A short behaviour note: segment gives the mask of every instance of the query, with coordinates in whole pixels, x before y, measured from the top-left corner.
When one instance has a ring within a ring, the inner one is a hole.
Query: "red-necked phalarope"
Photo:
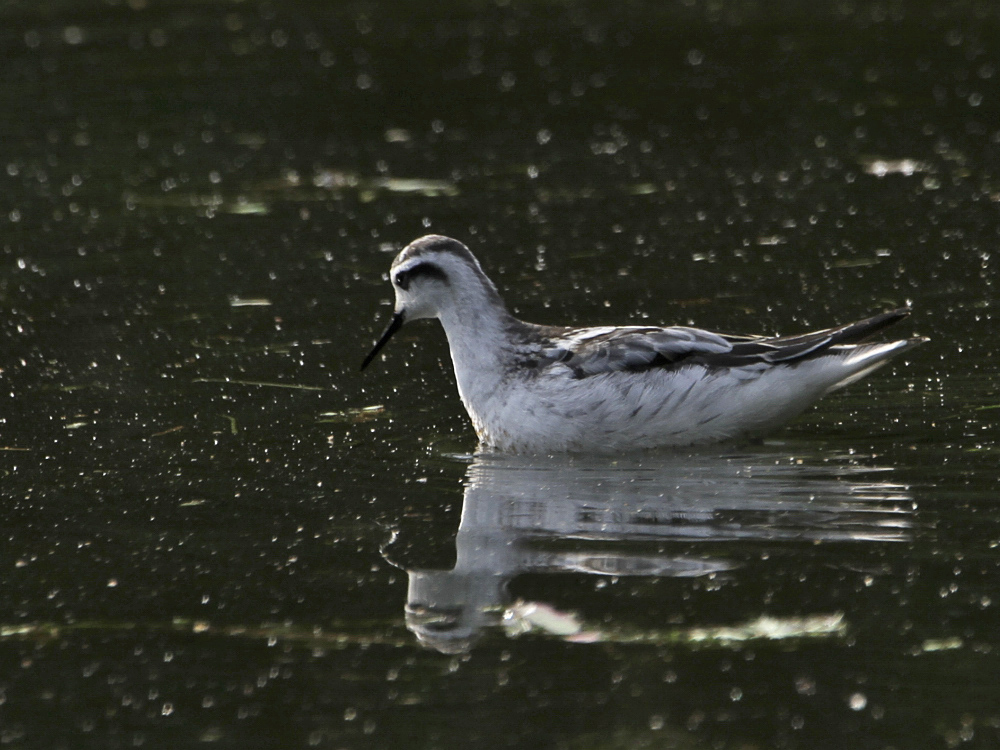
[[[425,318],[440,319],[448,340],[460,395],[483,447],[516,452],[605,451],[687,445],[759,434],[786,422],[824,395],[867,375],[891,358],[927,340],[921,337],[878,343],[856,343],[908,315],[909,309],[895,310],[839,327],[791,337],[730,336],[687,327],[651,327],[639,326],[576,328],[535,325],[515,319],[508,311],[497,290],[469,249],[454,239],[430,234],[411,243],[394,259],[389,273],[396,300],[391,322],[361,366],[363,370],[404,322]]]

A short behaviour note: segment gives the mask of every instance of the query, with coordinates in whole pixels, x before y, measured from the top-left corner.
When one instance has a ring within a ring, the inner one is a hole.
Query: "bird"
[[[360,366],[364,370],[405,322],[438,318],[447,337],[459,393],[483,450],[519,453],[605,453],[696,445],[745,438],[756,438],[787,423],[824,395],[859,380],[897,356],[928,340],[919,336],[891,341],[858,343],[911,314],[909,307],[889,311],[849,324],[794,336],[727,335],[691,327],[607,326],[577,328],[525,323],[510,313],[499,292],[470,250],[460,241],[440,235],[425,235],[408,244],[392,261],[389,276],[396,297],[390,323]]]

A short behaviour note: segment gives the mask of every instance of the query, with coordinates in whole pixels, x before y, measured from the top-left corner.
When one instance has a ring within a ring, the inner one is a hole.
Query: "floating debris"
[[[267,143],[267,139],[264,135],[256,133],[237,133],[233,135],[233,140],[236,144],[248,147],[255,150],[259,149]]]
[[[837,268],[844,268],[867,267],[878,265],[881,261],[877,258],[854,258],[852,259],[841,259],[834,261],[828,265],[828,267]]]
[[[645,195],[656,193],[658,189],[657,186],[651,183],[642,183],[638,184],[632,185],[626,189],[626,193],[634,196]]]
[[[355,174],[336,170],[322,170],[317,172],[313,179],[313,185],[316,187],[331,190],[347,188],[356,188],[360,182],[359,176]]]
[[[182,425],[178,425],[167,429],[153,434],[149,437],[158,437],[162,436],[182,430],[185,427]]]
[[[915,174],[930,171],[929,163],[910,158],[888,159],[877,157],[861,157],[859,161],[865,173],[873,175],[879,178],[896,174],[906,176],[911,176]]]
[[[386,143],[405,143],[412,140],[412,136],[408,130],[401,128],[390,128],[385,131],[384,135]]]
[[[517,602],[504,612],[502,624],[508,635],[515,636],[537,631],[575,642],[593,643],[599,642],[676,644],[683,645],[733,647],[747,642],[842,637],[848,630],[843,613],[799,617],[779,618],[764,616],[741,625],[711,627],[677,628],[652,631],[634,631],[626,628],[621,630],[604,628],[584,622],[574,615],[557,610],[549,605],[532,602]]]
[[[374,193],[382,190],[395,193],[414,194],[426,197],[453,197],[459,194],[457,186],[452,181],[427,178],[409,178],[389,177],[363,178],[355,174],[332,170],[321,170],[313,177],[313,186],[329,190],[357,189],[366,200],[374,200]]]
[[[219,213],[226,213],[240,215],[264,215],[270,213],[270,205],[260,197],[251,198],[243,194],[234,198],[228,198],[217,193],[208,194],[188,193],[152,194],[142,194],[129,192],[122,197],[127,207],[143,206],[157,208],[195,209],[202,215],[209,216]]]
[[[231,307],[260,307],[271,306],[272,302],[268,299],[264,298],[242,298],[235,296],[229,296],[229,303]]]
[[[843,613],[800,617],[780,618],[764,616],[743,625],[733,627],[695,628],[687,631],[685,640],[694,643],[711,643],[726,644],[757,640],[779,640],[839,636],[845,635],[847,628]]]
[[[576,636],[582,632],[583,627],[579,620],[572,614],[560,611],[551,606],[543,603],[519,601],[507,609],[503,615],[503,625],[509,636],[516,636],[535,630],[540,630],[548,634],[560,637]]]
[[[205,743],[213,743],[218,742],[225,738],[225,733],[221,727],[212,725],[201,732],[198,738],[199,741]]]
[[[227,196],[215,191],[207,193],[185,193],[177,191],[149,193],[124,192],[123,201],[129,210],[142,206],[153,208],[193,209],[197,215],[210,219],[218,213],[241,215],[268,215],[275,203],[302,203],[328,201],[331,192],[356,191],[363,202],[371,202],[381,192],[416,195],[424,197],[453,197],[460,194],[455,182],[445,179],[386,177],[363,177],[357,174],[334,169],[316,171],[312,181],[312,187],[304,186],[302,178],[297,172],[286,170],[280,178],[260,180],[245,186],[240,194]]]
[[[39,624],[29,624],[27,625],[0,625],[0,638],[7,638],[21,636],[34,636],[39,635],[55,637],[58,630],[57,626],[53,625],[46,626]]]
[[[218,210],[239,215],[267,215],[270,211],[268,204],[258,201],[252,201],[240,196],[235,203],[225,203],[219,206]]]
[[[195,378],[191,382],[202,383],[214,383],[279,388],[312,391],[330,391],[336,389],[323,387],[289,383],[225,378]]]
[[[365,407],[348,409],[341,411],[320,413],[317,423],[360,423],[374,420],[386,416],[386,411],[384,405],[379,404]]]
[[[757,238],[757,244],[761,246],[774,246],[786,244],[787,240],[783,236],[777,235],[771,235],[767,236],[762,236]]]
[[[940,639],[928,639],[923,642],[921,646],[921,651],[925,653],[961,649],[964,644],[962,638],[958,637],[952,637]]]
[[[314,647],[344,648],[351,645],[369,646],[378,644],[399,647],[412,646],[412,639],[406,631],[388,622],[389,627],[371,629],[371,623],[365,623],[365,632],[355,632],[347,629],[327,631],[317,626],[297,627],[280,624],[265,623],[255,626],[231,625],[214,625],[207,621],[176,618],[168,622],[108,621],[82,621],[67,623],[0,624],[0,638],[21,638],[47,641],[56,640],[69,633],[84,631],[140,631],[150,633],[170,632],[174,633],[242,638],[265,641],[271,645],[279,641]]]
[[[437,197],[442,196],[451,197],[459,195],[457,187],[451,181],[419,178],[379,178],[372,181],[373,185],[392,192],[403,193],[415,193],[429,197]]]
[[[666,300],[667,304],[683,307],[696,306],[700,306],[714,304],[715,299],[706,297],[699,297],[701,298],[679,299]]]

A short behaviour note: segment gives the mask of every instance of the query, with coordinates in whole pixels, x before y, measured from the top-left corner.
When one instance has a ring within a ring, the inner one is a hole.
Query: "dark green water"
[[[992,3],[466,3],[130,2],[6,2],[0,8],[0,747],[22,748],[470,748],[990,748],[1000,746],[1000,542],[995,299],[1000,191],[1000,15]],[[356,371],[392,304],[385,271],[400,246],[431,230],[469,243],[520,316],[540,323],[676,323],[744,333],[792,333],[911,303],[901,335],[930,335],[932,342],[812,411],[763,444],[610,460],[480,457],[454,388],[443,335],[434,324],[408,326],[363,376]]]

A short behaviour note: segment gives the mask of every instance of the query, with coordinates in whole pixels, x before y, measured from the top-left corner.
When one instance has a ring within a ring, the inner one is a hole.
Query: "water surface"
[[[0,508],[0,743],[15,748],[197,747],[995,747],[1000,744],[996,603],[998,587],[996,296],[998,14],[989,4],[678,4],[661,7],[440,2],[418,10],[393,3],[130,2],[8,3],[0,12],[0,166]],[[356,369],[391,309],[388,263],[407,241],[432,230],[469,244],[520,316],[541,323],[674,323],[742,333],[794,333],[912,304],[900,335],[928,335],[932,342],[814,409],[762,444],[604,459],[480,455],[454,388],[444,337],[434,323],[408,325],[363,376]]]

